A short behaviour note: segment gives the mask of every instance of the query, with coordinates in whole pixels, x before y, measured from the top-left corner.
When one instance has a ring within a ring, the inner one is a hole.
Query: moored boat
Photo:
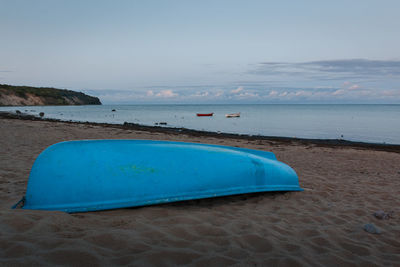
[[[240,117],[240,112],[238,113],[226,114],[225,116],[228,118]]]
[[[196,115],[200,117],[207,116],[213,116],[214,113],[197,113]]]
[[[301,191],[297,175],[293,169],[276,159],[274,154],[270,152],[233,147],[177,142],[136,140],[86,140],[63,142],[50,146],[39,155],[31,170],[25,197],[22,204],[22,209],[55,210],[70,212],[83,212],[148,205],[193,199],[266,191]]]

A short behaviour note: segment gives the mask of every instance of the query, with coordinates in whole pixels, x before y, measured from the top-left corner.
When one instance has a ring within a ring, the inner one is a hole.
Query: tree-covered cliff
[[[8,85],[4,84],[0,84],[0,106],[9,106],[42,105],[101,105],[99,98],[87,95],[83,93],[69,90],[52,88],[42,87],[16,86]]]

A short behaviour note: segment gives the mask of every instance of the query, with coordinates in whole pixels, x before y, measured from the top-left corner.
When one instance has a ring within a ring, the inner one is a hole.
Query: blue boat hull
[[[29,179],[23,209],[56,210],[68,212],[81,212],[140,206],[186,200],[255,192],[268,191],[301,191],[295,171],[284,163],[277,161],[273,153],[262,151],[222,146],[175,142],[136,140],[89,140],[62,142],[51,146],[40,154],[33,165]]]

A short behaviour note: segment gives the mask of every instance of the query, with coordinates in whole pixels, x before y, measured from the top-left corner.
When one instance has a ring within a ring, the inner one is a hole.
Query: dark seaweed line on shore
[[[25,114],[16,114],[9,112],[0,112],[0,118],[5,119],[14,119],[34,121],[38,121],[59,122],[73,124],[80,124],[132,130],[136,130],[161,133],[174,134],[183,134],[198,137],[211,137],[225,139],[223,138],[236,139],[240,139],[252,141],[268,141],[276,143],[287,144],[315,145],[316,146],[336,148],[345,148],[343,147],[362,149],[383,151],[400,153],[400,145],[358,142],[336,139],[309,139],[303,138],[281,137],[273,136],[251,135],[242,134],[222,133],[207,131],[203,131],[184,128],[153,126],[149,126],[126,122],[123,124],[111,124],[107,123],[85,122],[69,121],[57,119],[45,118],[41,118],[36,116]]]

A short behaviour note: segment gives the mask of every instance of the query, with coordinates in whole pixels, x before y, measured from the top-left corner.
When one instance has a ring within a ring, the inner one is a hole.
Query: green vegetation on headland
[[[15,86],[12,85],[0,84],[0,106],[15,106],[38,105],[101,105],[99,98],[87,95],[83,93],[64,89],[60,89],[43,87]]]

